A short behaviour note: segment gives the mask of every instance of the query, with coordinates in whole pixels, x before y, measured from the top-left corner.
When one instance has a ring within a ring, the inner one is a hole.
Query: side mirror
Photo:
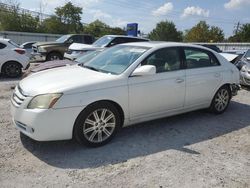
[[[73,43],[73,39],[69,39],[65,42],[68,44],[72,44]]]
[[[141,76],[152,75],[156,74],[156,67],[152,65],[144,65],[142,66],[141,66],[135,69],[131,76]]]

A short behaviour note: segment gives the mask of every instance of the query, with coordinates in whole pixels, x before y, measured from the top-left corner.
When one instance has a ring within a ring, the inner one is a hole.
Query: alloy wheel
[[[15,77],[21,74],[21,69],[19,65],[15,63],[10,63],[6,65],[5,69],[5,73],[6,75],[11,77]]]
[[[215,100],[215,106],[216,110],[220,112],[224,110],[227,106],[229,102],[230,98],[230,96],[228,90],[224,89],[221,89],[217,94]]]
[[[100,143],[104,141],[110,137],[114,131],[115,129],[116,123],[116,119],[114,113],[107,109],[103,109],[105,108],[101,109],[98,109],[92,112],[86,119],[83,126],[83,133],[85,138],[89,141],[95,143]]]

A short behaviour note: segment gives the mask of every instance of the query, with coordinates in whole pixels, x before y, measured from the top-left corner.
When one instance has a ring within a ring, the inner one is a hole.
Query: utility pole
[[[239,21],[238,24],[237,22],[235,29],[236,27],[235,32],[236,36],[237,35],[240,28],[240,24],[241,25]]]

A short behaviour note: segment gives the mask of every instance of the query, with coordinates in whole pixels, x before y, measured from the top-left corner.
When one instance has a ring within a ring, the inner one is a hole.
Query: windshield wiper
[[[85,68],[99,72],[100,72],[100,70],[94,67],[83,65],[85,64],[80,65]]]

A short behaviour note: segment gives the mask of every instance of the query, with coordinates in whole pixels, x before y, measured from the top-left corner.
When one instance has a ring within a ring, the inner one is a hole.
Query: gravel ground
[[[250,187],[250,91],[241,90],[238,96],[234,97],[226,113],[217,116],[203,111],[198,111],[140,124],[123,129],[112,142],[105,146],[98,148],[87,148],[79,145],[73,141],[45,142],[36,142],[22,135],[16,130],[11,122],[10,109],[10,97],[12,92],[11,88],[18,80],[0,80],[0,187],[140,187],[193,187]]]

